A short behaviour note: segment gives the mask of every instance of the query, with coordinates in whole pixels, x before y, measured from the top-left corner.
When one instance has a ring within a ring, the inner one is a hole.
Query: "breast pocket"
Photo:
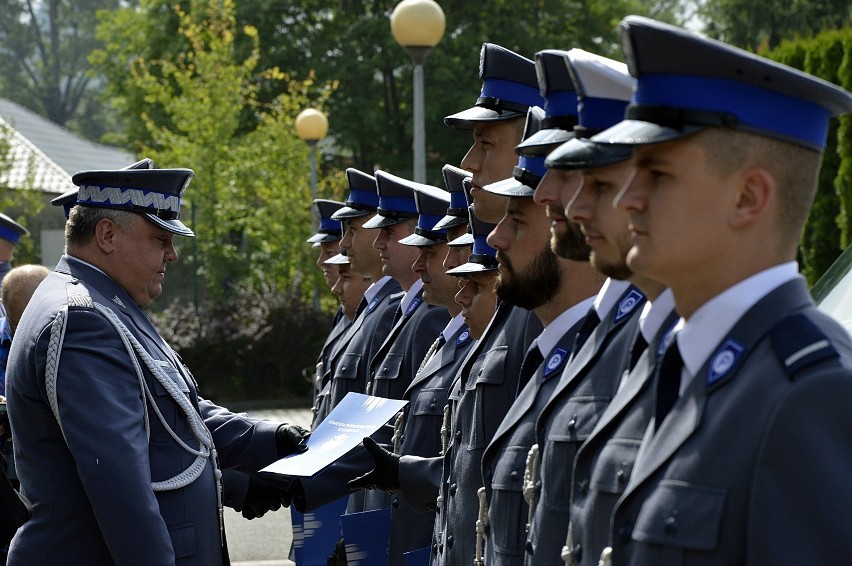
[[[402,383],[400,378],[403,361],[403,355],[399,353],[389,353],[377,367],[375,371],[372,395],[376,395],[374,396],[400,398],[405,391],[395,391],[402,387],[406,387],[408,383]]]
[[[522,556],[525,539],[525,531],[528,514],[528,507],[523,497],[523,484],[528,448],[521,446],[514,446],[506,449],[495,464],[492,488],[489,534],[493,539],[495,550],[500,554],[512,556]]]
[[[406,427],[406,453],[423,456],[430,457],[439,455],[441,448],[441,427],[443,423],[444,408],[447,403],[448,395],[446,389],[440,388],[428,388],[421,391],[414,401],[410,418],[415,421]]]
[[[544,505],[555,511],[565,513],[570,512],[570,494],[574,461],[579,447],[588,437],[608,403],[608,399],[588,398],[575,398],[569,400],[554,416],[548,433],[542,461],[543,471],[542,500]]]
[[[330,397],[332,406],[336,406],[346,395],[349,392],[364,393],[366,386],[365,380],[363,375],[360,371],[361,357],[360,353],[347,353],[342,356],[336,372],[332,380],[331,393]]]
[[[628,439],[612,439],[604,446],[596,463],[591,477],[590,486],[593,490],[610,494],[621,494],[624,490],[631,475],[640,444],[640,440]]]
[[[170,429],[184,440],[194,439],[193,435],[187,424],[182,410],[164,384],[158,377],[154,375],[153,384],[154,401],[160,414]],[[167,362],[156,360],[168,385],[170,381],[173,387],[178,391],[175,393],[188,399],[190,391],[188,384],[180,372]],[[150,439],[151,443],[173,443],[174,441],[171,435],[163,426],[159,418],[149,411]]]
[[[632,536],[637,541],[688,550],[701,551],[710,551],[718,546],[720,530],[727,492],[725,488],[709,485],[692,483],[674,480],[663,480],[654,490],[642,505]]]

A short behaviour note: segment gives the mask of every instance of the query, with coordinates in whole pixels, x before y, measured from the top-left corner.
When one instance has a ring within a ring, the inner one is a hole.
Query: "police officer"
[[[635,175],[616,204],[629,212],[634,242],[627,259],[632,270],[670,286],[682,319],[660,363],[654,412],[628,483],[612,514],[612,548],[602,559],[617,564],[660,564],[675,559],[683,563],[726,564],[830,563],[852,553],[852,526],[834,513],[852,505],[852,494],[845,471],[852,460],[850,409],[852,344],[846,331],[815,308],[795,262],[798,240],[813,196],[830,116],[852,112],[852,95],[830,83],[732,47],[653,20],[630,16],[618,26],[630,70],[638,84],[625,121],[591,139],[634,144]]]
[[[570,259],[558,258],[550,248],[550,226],[544,207],[533,202],[534,191],[545,172],[544,155],[537,157],[521,157],[511,179],[485,186],[483,190],[510,197],[505,216],[488,237],[489,243],[497,249],[499,276],[497,287],[498,296],[514,304],[533,310],[545,328],[526,352],[516,388],[519,393],[483,455],[482,472],[487,497],[480,502],[488,507],[479,512],[488,517],[485,557],[486,564],[523,564],[528,509],[524,499],[524,471],[528,453],[535,440],[535,421],[541,409],[547,401],[569,356],[580,321],[586,314],[603,280],[588,263],[589,250],[575,225],[577,250]],[[525,140],[539,130],[544,112],[535,106],[528,112]]]
[[[562,245],[570,237],[569,222],[578,222],[591,249],[591,265],[608,277],[578,332],[571,361],[566,365],[550,398],[539,415],[536,433],[539,454],[532,464],[538,463],[540,489],[537,493],[526,548],[526,564],[561,565],[561,552],[568,528],[572,472],[576,452],[591,432],[618,387],[636,331],[645,296],[641,289],[632,283],[630,272],[624,267],[629,231],[624,214],[614,214],[610,199],[603,207],[594,206],[600,196],[618,190],[627,179],[630,166],[614,167],[613,163],[626,162],[631,153],[619,148],[596,148],[574,139],[557,148],[547,159],[548,171],[536,190],[536,200],[547,206],[551,217],[557,253],[564,254],[572,247]],[[618,121],[630,97],[632,82],[623,64],[572,49],[567,56],[583,67],[583,74],[575,73],[573,82],[578,94],[579,125],[574,134],[582,136]],[[585,151],[563,169],[558,157],[563,147],[578,145]]]

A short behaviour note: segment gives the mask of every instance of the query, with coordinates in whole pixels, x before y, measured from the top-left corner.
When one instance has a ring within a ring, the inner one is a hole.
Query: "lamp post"
[[[314,201],[317,197],[316,147],[318,142],[326,136],[329,126],[327,118],[320,110],[309,108],[299,113],[295,120],[295,128],[298,137],[307,143],[309,147],[310,179],[311,197]],[[313,291],[313,307],[315,312],[319,312],[320,308],[319,288],[315,278],[314,280]],[[316,232],[319,220],[312,215],[312,229]]]
[[[402,0],[394,9],[390,17],[392,34],[397,42],[404,48],[411,58],[414,65],[413,79],[414,85],[414,138],[413,142],[414,164],[414,181],[425,183],[425,123],[423,64],[427,55],[441,39],[445,30],[445,16],[440,6],[433,0]]]

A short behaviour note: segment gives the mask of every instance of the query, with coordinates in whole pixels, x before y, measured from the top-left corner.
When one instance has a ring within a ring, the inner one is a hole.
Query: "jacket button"
[[[533,553],[533,543],[529,540],[527,540],[525,544],[525,549],[526,553],[532,555]]]
[[[433,403],[430,405],[430,409],[434,410],[436,408],[436,404],[434,403]]]
[[[346,371],[346,367],[344,364],[342,367],[341,365],[340,372],[342,373]]]
[[[580,562],[582,561],[582,548],[580,544],[578,544],[574,546],[574,547],[571,551],[572,556],[575,561]]]
[[[449,535],[447,538],[446,543],[448,549],[450,549],[452,548],[454,543],[454,539],[453,535]]]
[[[388,370],[388,365],[384,365],[383,370],[385,372],[389,371]]]
[[[438,551],[438,545],[437,543],[433,543],[432,546],[432,554],[437,555]]]
[[[678,528],[678,521],[675,515],[675,513],[667,518],[664,522],[664,532],[671,535],[676,533]]]
[[[449,492],[451,496],[454,496],[456,494],[457,490],[457,485],[458,484],[454,483],[450,485]]]
[[[587,494],[589,487],[589,480],[584,478],[584,479],[578,481],[577,483],[580,494],[585,495]]]
[[[617,471],[616,475],[616,479],[619,484],[623,484],[625,482],[626,478],[626,473],[624,469],[622,468]]]
[[[567,424],[567,429],[571,432],[575,431],[577,423],[577,415],[575,414],[572,418]]]
[[[462,432],[459,430],[457,430],[456,433],[456,441],[461,442],[462,436]]]
[[[518,479],[518,472],[515,470],[510,473],[510,477],[513,482],[516,482]]]
[[[392,501],[392,505],[394,508],[398,508],[400,504],[399,499],[398,497],[394,497]]]

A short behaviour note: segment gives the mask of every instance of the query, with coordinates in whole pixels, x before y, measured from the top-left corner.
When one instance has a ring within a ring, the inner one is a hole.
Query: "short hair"
[[[7,316],[16,326],[19,321],[24,309],[38,286],[50,273],[49,269],[41,265],[30,264],[15,267],[7,273],[0,287],[0,298],[7,309]]]
[[[96,225],[103,219],[109,219],[116,223],[123,231],[130,230],[135,222],[140,218],[139,214],[130,211],[98,207],[78,206],[71,209],[65,228],[65,234],[66,246],[68,250],[78,249],[88,244],[94,238]]]
[[[822,155],[818,151],[761,135],[724,128],[709,128],[698,134],[697,139],[707,153],[707,166],[720,175],[729,175],[741,168],[755,166],[768,170],[776,182],[779,207],[779,227],[798,241],[815,196]]]

